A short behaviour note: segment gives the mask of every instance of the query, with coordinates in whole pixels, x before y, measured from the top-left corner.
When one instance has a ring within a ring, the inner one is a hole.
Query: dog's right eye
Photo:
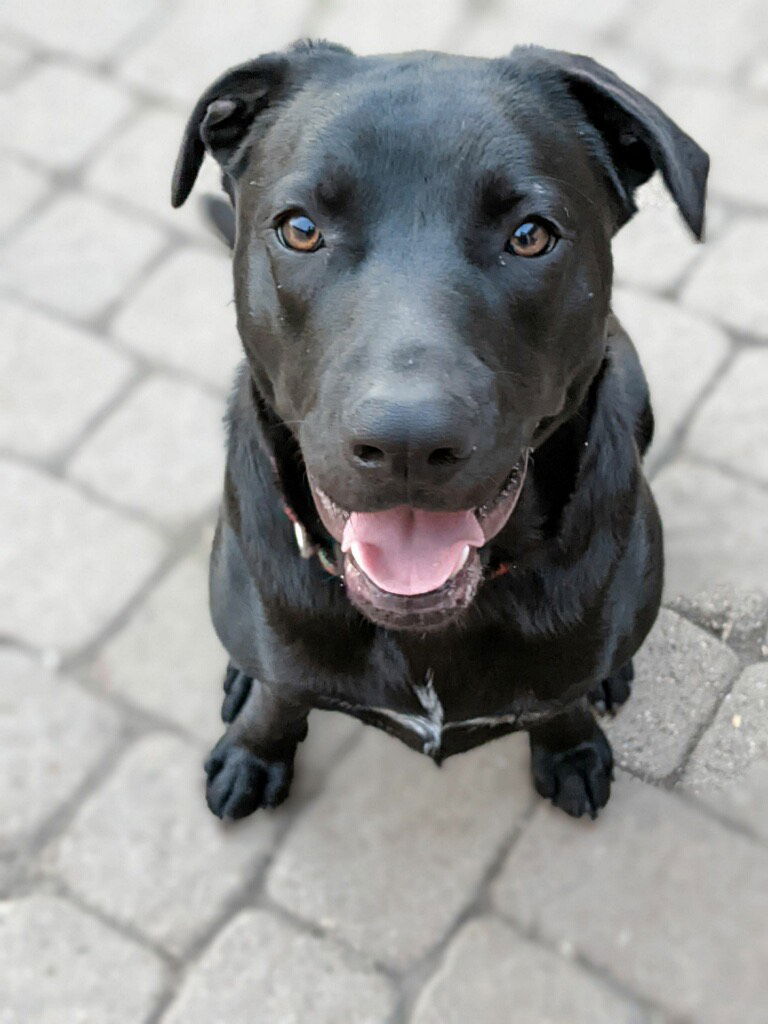
[[[308,215],[300,211],[295,211],[285,216],[276,226],[277,237],[286,248],[302,252],[313,252],[320,248],[325,243],[323,237],[317,226]]]
[[[507,242],[507,250],[515,255],[527,258],[534,258],[549,252],[554,248],[558,238],[555,227],[541,217],[532,217],[527,219],[517,227]]]

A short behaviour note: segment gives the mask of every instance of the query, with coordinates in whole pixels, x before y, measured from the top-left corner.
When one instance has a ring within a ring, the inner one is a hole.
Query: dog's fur
[[[234,270],[238,326],[247,356],[231,399],[225,492],[211,560],[211,608],[216,629],[230,656],[223,715],[229,726],[207,762],[209,806],[219,816],[238,817],[282,801],[289,791],[294,754],[312,707],[345,710],[439,759],[520,727],[529,731],[535,787],[571,815],[595,814],[609,797],[613,755],[589,705],[612,711],[630,694],[631,660],[658,613],[663,569],[661,525],[640,462],[654,430],[647,386],[633,345],[610,310],[612,236],[634,213],[633,191],[658,168],[692,232],[701,238],[708,157],[661,110],[590,59],[529,46],[495,61],[423,53],[361,59],[330,43],[303,43],[230,70],[202,95],[189,120],[173,179],[173,205],[187,199],[206,149],[220,164],[235,214]],[[303,526],[302,539],[339,557],[339,546],[323,525],[308,485],[308,475],[343,508],[371,512],[403,504],[448,511],[479,506],[497,494],[520,452],[532,451],[527,477],[509,522],[479,552],[484,575],[469,606],[438,622],[407,615],[397,622],[364,607],[314,558],[300,558],[285,504]],[[417,395],[472,435],[471,454],[416,475],[359,465],[349,454],[354,410],[373,393],[385,405]],[[504,253],[504,241],[522,219],[542,215],[561,227],[554,251],[535,260]],[[276,217],[302,207],[321,225],[327,245],[315,254],[290,252],[275,238]]]

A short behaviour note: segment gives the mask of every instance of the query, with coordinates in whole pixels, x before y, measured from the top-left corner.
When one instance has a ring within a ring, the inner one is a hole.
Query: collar
[[[307,529],[291,507],[283,500],[283,510],[285,514],[292,523],[295,541],[300,557],[306,560],[316,556],[323,569],[331,575],[341,577],[343,573],[342,568],[339,564],[332,549],[326,545],[312,540]]]

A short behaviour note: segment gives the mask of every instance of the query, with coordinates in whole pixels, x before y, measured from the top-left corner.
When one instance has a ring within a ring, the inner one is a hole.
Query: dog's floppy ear
[[[308,80],[312,75],[328,65],[354,56],[346,47],[323,40],[299,40],[284,52],[270,53],[232,68],[219,77],[198,99],[187,123],[173,174],[171,196],[172,205],[177,208],[184,203],[192,189],[206,150],[215,158],[225,171],[237,153],[257,115],[267,107],[285,97]]]
[[[709,166],[709,156],[655,104],[609,70],[590,58],[557,51],[540,50],[541,55],[557,66],[571,93],[582,105],[588,118],[603,138],[615,173],[610,176],[625,209],[624,223],[636,210],[633,197],[634,190],[658,169],[691,231],[700,241],[703,231],[706,184]]]
[[[224,167],[232,156],[258,113],[269,104],[270,98],[279,91],[287,76],[288,60],[286,54],[270,54],[230,69],[218,78],[202,95],[195,105],[185,128],[172,179],[171,202],[175,208],[184,203],[192,189],[206,150]]]

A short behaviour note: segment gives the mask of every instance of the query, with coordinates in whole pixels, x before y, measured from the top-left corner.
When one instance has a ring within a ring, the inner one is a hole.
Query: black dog
[[[609,798],[613,754],[590,705],[612,710],[629,696],[631,660],[658,613],[663,569],[661,526],[640,462],[654,429],[647,387],[634,347],[610,311],[612,235],[634,214],[633,191],[658,168],[692,232],[701,238],[708,159],[701,149],[652,103],[588,58],[531,47],[494,61],[423,53],[361,59],[335,44],[302,43],[227,71],[198,101],[186,129],[173,180],[173,205],[186,201],[206,150],[220,163],[236,221],[234,272],[238,325],[247,358],[232,396],[224,499],[210,566],[214,625],[231,658],[222,717],[230,725],[207,762],[209,807],[231,819],[281,802],[289,792],[294,754],[312,707],[341,710],[387,730],[437,760],[518,728],[529,731],[536,789],[571,815],[594,814]]]

